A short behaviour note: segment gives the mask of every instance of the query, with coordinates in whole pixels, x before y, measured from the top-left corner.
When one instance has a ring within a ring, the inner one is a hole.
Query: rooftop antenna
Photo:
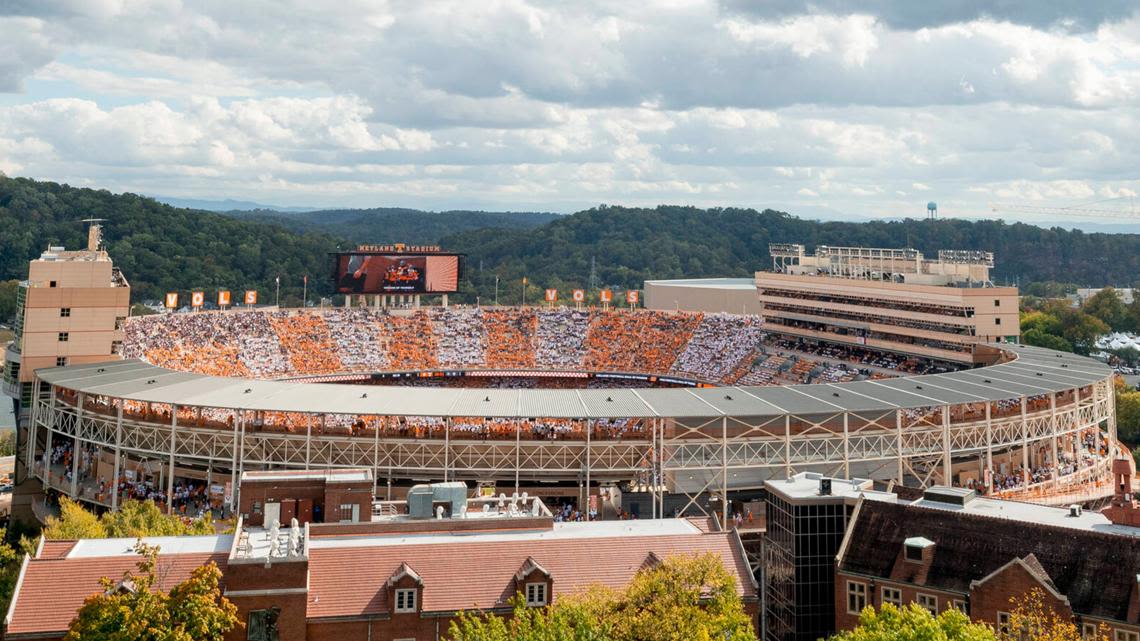
[[[79,221],[88,225],[88,251],[96,252],[102,249],[102,227],[101,223],[108,219],[90,218]]]

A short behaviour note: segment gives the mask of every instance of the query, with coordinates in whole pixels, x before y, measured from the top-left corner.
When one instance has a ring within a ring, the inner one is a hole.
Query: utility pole
[[[496,307],[499,305],[498,293],[499,285],[499,279],[500,281],[498,274],[495,277],[495,284],[494,303]]]
[[[591,256],[591,265],[588,282],[588,287],[591,292],[597,289],[598,278],[596,268],[596,256]]]

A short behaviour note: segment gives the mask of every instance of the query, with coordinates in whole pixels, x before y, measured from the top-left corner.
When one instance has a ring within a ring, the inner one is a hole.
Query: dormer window
[[[547,587],[547,583],[527,583],[525,593],[527,607],[535,607],[544,606],[548,604]]]
[[[393,612],[400,613],[412,613],[416,612],[416,589],[396,589],[394,592],[395,607]]]
[[[911,562],[920,563],[924,562],[924,552],[929,548],[933,548],[934,542],[923,537],[912,537],[904,540],[904,560]]]

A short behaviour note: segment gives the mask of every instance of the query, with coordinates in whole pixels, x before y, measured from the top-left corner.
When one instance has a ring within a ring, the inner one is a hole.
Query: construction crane
[[[1005,212],[1012,212],[1059,216],[1066,216],[1096,218],[1140,218],[1140,211],[1137,211],[1132,198],[1112,198],[1094,202],[1064,207],[1053,207],[1006,203],[990,203],[991,210],[996,213]],[[1128,200],[1128,209],[1111,209],[1092,207],[1090,206],[1112,201]]]

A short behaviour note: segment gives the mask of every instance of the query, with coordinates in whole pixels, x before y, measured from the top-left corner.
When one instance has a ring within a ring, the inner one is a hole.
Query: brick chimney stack
[[[1140,507],[1132,495],[1132,461],[1126,458],[1118,458],[1113,461],[1112,472],[1114,487],[1114,494],[1111,505],[1101,512],[1115,524],[1140,527]]]

